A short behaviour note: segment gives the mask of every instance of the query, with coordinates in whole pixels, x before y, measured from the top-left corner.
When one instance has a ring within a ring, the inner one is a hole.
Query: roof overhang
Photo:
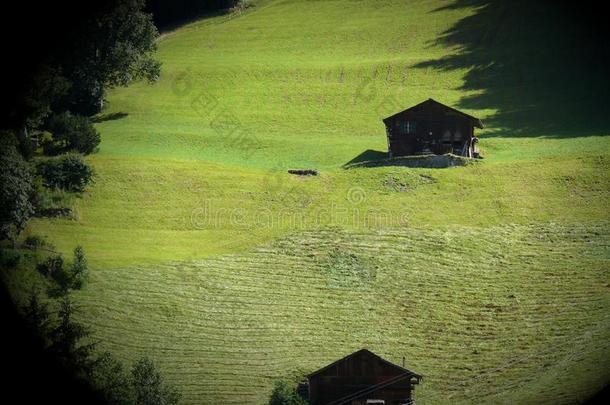
[[[392,115],[382,120],[387,127],[389,121],[390,121],[397,116],[405,113],[413,109],[420,107],[425,104],[434,104],[440,106],[449,110],[469,120],[475,128],[483,129],[484,125],[480,119],[451,107],[441,103],[431,98],[418,104],[408,108]]]
[[[377,358],[382,362],[396,368],[400,370],[411,377],[417,378],[418,382],[423,378],[423,376],[405,368],[390,362],[391,361],[386,360],[372,352],[366,349],[361,349],[342,358],[314,372],[307,375],[308,379],[315,375],[319,374],[341,362],[346,360],[358,354],[365,353],[372,356]]]

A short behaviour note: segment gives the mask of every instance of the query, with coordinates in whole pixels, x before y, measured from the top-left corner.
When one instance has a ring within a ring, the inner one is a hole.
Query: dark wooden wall
[[[313,405],[321,405],[346,396],[404,374],[403,370],[381,360],[377,357],[365,353],[359,353],[344,360],[309,378],[309,398]],[[408,377],[389,386],[369,394],[364,400],[366,404],[366,398],[385,399],[387,404],[394,404],[411,398],[413,387]],[[360,403],[354,400],[354,404]]]
[[[389,148],[393,156],[400,156],[417,154],[427,149],[436,154],[451,153],[459,154],[465,142],[470,140],[475,132],[471,121],[462,117],[443,114],[435,114],[428,112],[410,112],[393,117],[385,124],[389,141]],[[404,131],[406,122],[415,123],[415,134],[409,134]]]

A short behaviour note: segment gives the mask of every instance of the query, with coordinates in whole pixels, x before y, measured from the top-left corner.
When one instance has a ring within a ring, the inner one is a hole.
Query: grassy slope
[[[159,56],[164,63],[162,79],[153,86],[141,84],[111,92],[109,113],[127,113],[125,117],[98,123],[103,139],[100,152],[90,158],[98,173],[96,186],[76,202],[78,221],[36,220],[30,232],[46,235],[62,250],[68,253],[76,243],[84,244],[94,269],[90,285],[78,295],[99,338],[122,358],[133,358],[145,352],[155,356],[189,403],[262,403],[274,378],[315,368],[364,345],[396,362],[404,355],[411,367],[427,376],[416,397],[424,403],[469,402],[514,402],[515,397],[531,403],[580,400],[608,380],[608,339],[610,219],[608,212],[610,144],[605,132],[581,137],[558,138],[547,132],[529,138],[489,137],[480,143],[488,159],[480,165],[444,170],[413,170],[397,168],[343,170],[339,167],[366,150],[385,150],[384,130],[379,118],[429,97],[453,105],[478,91],[462,89],[468,68],[441,70],[414,65],[461,52],[433,41],[460,20],[476,13],[475,8],[438,9],[440,1],[270,1],[239,17],[203,20],[168,35],[160,42]],[[298,179],[284,174],[290,167],[315,167],[323,170],[320,178]],[[332,245],[340,245],[352,256],[333,255]],[[496,110],[469,110],[484,120]]]

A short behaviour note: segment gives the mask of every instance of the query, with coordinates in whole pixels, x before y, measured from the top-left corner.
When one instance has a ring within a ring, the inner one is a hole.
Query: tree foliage
[[[70,151],[78,152],[87,155],[95,151],[101,140],[100,135],[91,122],[88,117],[73,114],[68,111],[54,115],[50,118],[46,128],[52,135],[52,138],[43,145],[46,154],[53,155]]]
[[[36,166],[37,172],[42,178],[45,186],[72,192],[83,192],[87,186],[93,181],[94,171],[84,160],[81,155],[75,154],[67,154],[57,157],[40,160]]]
[[[51,296],[66,296],[70,289],[81,289],[84,285],[88,277],[89,272],[84,249],[79,245],[74,250],[74,260],[69,268],[64,267],[64,258],[60,255],[51,255],[44,261],[37,266],[38,271],[43,275],[52,279],[57,285],[49,289]]]
[[[50,316],[47,304],[40,301],[38,294],[32,293],[29,298],[24,310],[24,318],[28,327],[35,337],[36,336],[42,338],[46,337],[50,326]]]
[[[56,277],[55,274],[63,271],[64,261],[63,257],[60,255],[52,255],[48,257],[47,256],[46,260],[36,266],[38,270],[42,275],[47,276]]]
[[[139,404],[154,405],[170,405],[178,403],[180,396],[174,388],[165,384],[162,375],[156,369],[154,363],[150,359],[145,357],[137,361],[133,366],[131,371],[131,375],[135,398],[135,403]]]
[[[269,405],[305,405],[308,403],[303,398],[299,396],[294,386],[288,382],[283,380],[276,381],[269,401]]]
[[[151,15],[144,11],[144,0],[102,0],[74,10],[71,17],[67,17],[68,6],[60,4],[51,10],[63,26],[55,27],[42,19],[43,26],[51,28],[45,37],[32,42],[34,46],[41,46],[35,57],[28,55],[33,61],[34,66],[26,65],[28,72],[23,72],[25,83],[15,87],[19,88],[19,93],[10,110],[10,127],[14,129],[39,129],[53,112],[69,111],[86,115],[96,114],[102,106],[105,89],[117,86],[125,86],[136,80],[143,79],[154,81],[160,76],[160,63],[154,59],[158,34]]]
[[[94,367],[91,374],[91,382],[95,391],[100,393],[105,403],[111,405],[131,405],[135,403],[134,394],[132,387],[131,381],[122,363],[115,358],[108,352],[104,352],[96,358]]]
[[[150,14],[143,12],[145,0],[113,0],[81,25],[71,51],[64,56],[62,67],[72,84],[68,93],[67,104],[72,111],[89,115],[99,111],[102,107],[104,91],[106,88],[129,85],[132,81],[140,79],[154,81],[160,76],[160,63],[153,58],[158,33]]]
[[[93,386],[101,395],[106,403],[110,405],[173,405],[179,403],[180,395],[174,387],[165,383],[161,374],[149,358],[144,357],[136,361],[129,372],[124,368],[122,363],[117,360],[110,354],[106,352],[97,357],[91,374]]]
[[[107,352],[95,354],[96,343],[91,342],[90,329],[75,320],[74,316],[76,309],[69,297],[65,296],[60,302],[56,316],[52,317],[47,304],[40,301],[37,294],[32,294],[28,302],[23,308],[24,317],[28,326],[39,339],[42,348],[64,368],[77,378],[88,382],[91,390],[109,405],[173,405],[178,403],[180,395],[174,387],[165,383],[162,375],[149,358],[144,357],[134,363],[130,371],[125,368],[122,363]]]
[[[18,151],[15,138],[9,133],[0,133],[0,240],[5,239],[11,239],[15,242],[17,236],[24,229],[33,213],[33,207],[30,201],[30,197],[33,192],[33,179],[30,167]]]
[[[42,64],[27,88],[25,93],[21,99],[19,108],[22,116],[21,118],[23,125],[27,128],[37,128],[43,125],[47,117],[51,115],[53,105],[67,94],[71,86],[71,82],[64,76],[61,66]]]
[[[77,289],[81,289],[85,282],[88,277],[89,272],[87,262],[83,248],[79,244],[74,250],[74,260],[71,267],[71,284],[72,288]]]
[[[28,159],[33,155],[36,145],[29,133],[33,130],[39,130],[53,113],[61,112],[48,121],[53,140],[45,146],[46,151],[56,154],[72,151],[88,154],[96,149],[100,141],[99,134],[85,115],[90,115],[99,111],[106,87],[126,86],[135,80],[144,79],[154,82],[160,75],[160,63],[153,58],[158,32],[152,21],[152,16],[144,11],[145,0],[106,0],[91,6],[92,11],[81,18],[69,19],[69,35],[59,35],[45,44],[54,44],[49,54],[36,59],[36,66],[28,67],[28,84],[21,89],[7,116],[7,124],[15,133],[0,133],[0,239],[12,239],[14,244],[18,235],[25,227],[34,210],[31,200],[36,191],[32,184],[32,174],[24,156]],[[71,155],[52,161],[46,161],[38,164],[38,174],[42,176],[47,187],[80,192],[92,181],[93,171],[80,156]]]
[[[69,297],[64,297],[60,303],[60,307],[58,313],[59,322],[51,328],[48,334],[50,342],[48,350],[64,367],[71,370],[78,376],[85,376],[89,374],[94,363],[91,358],[95,345],[94,343],[82,343],[89,337],[90,333],[88,328],[73,319],[75,308]]]

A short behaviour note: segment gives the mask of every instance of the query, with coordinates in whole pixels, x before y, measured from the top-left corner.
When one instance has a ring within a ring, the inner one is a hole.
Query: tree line
[[[69,19],[61,11],[56,11],[57,22],[67,24],[57,29],[40,33],[42,46],[32,48],[41,54],[27,58],[32,64],[17,76],[12,97],[4,102],[0,132],[0,240],[9,239],[14,242],[34,214],[49,212],[49,201],[54,199],[58,191],[81,192],[94,180],[94,171],[83,157],[96,151],[101,139],[90,118],[100,112],[104,105],[104,97],[109,88],[128,85],[137,80],[156,81],[160,74],[161,65],[154,57],[158,32],[151,15],[144,10],[145,0],[107,0]],[[20,61],[22,54],[17,54],[13,58]],[[46,34],[52,39],[43,39]]]
[[[180,394],[166,382],[150,358],[142,357],[127,367],[108,352],[100,353],[89,328],[73,319],[78,309],[70,297],[72,291],[82,289],[88,280],[89,269],[83,247],[77,245],[69,262],[41,237],[32,234],[19,243],[20,235],[33,216],[69,216],[72,210],[65,206],[69,195],[83,192],[94,182],[95,172],[85,157],[97,151],[102,137],[94,126],[94,117],[103,111],[107,89],[128,85],[139,80],[156,81],[161,73],[161,65],[154,57],[159,33],[156,26],[167,27],[204,14],[244,9],[250,6],[249,0],[174,1],[148,0],[108,0],[94,3],[93,7],[78,12],[77,2],[61,2],[50,5],[26,0],[19,4],[27,32],[18,53],[8,48],[8,57],[14,61],[12,72],[2,78],[6,84],[0,109],[0,268],[16,269],[34,265],[46,286],[46,298],[34,291],[19,310],[27,332],[28,350],[56,365],[53,376],[42,376],[70,388],[79,387],[88,402],[116,405],[144,404],[151,405],[170,405],[179,402]],[[277,382],[270,399],[273,404],[304,404],[290,383]],[[64,403],[75,396],[65,392]],[[24,258],[23,249],[35,252]]]
[[[174,0],[170,1],[162,0],[148,0],[146,3],[146,10],[152,14],[154,19],[155,25],[162,30],[184,22],[205,14],[209,14],[223,12],[237,6],[237,5],[248,2],[244,0],[209,0],[205,1],[197,0]]]
[[[104,107],[106,90],[114,87],[127,86],[137,80],[157,81],[162,66],[154,57],[158,32],[151,14],[145,10],[145,0],[106,0],[85,5],[77,1],[39,2],[25,0],[14,4],[13,10],[3,14],[0,34],[7,45],[4,51],[7,69],[1,77],[3,91],[0,96],[0,265],[3,271],[18,271],[36,267],[42,284],[47,286],[45,298],[34,292],[26,304],[17,310],[19,320],[12,318],[15,325],[3,323],[9,334],[23,331],[25,352],[34,353],[43,369],[51,369],[54,375],[42,375],[42,380],[31,381],[33,388],[49,387],[48,381],[64,385],[66,403],[75,398],[69,389],[79,389],[86,393],[82,398],[104,404],[176,404],[179,398],[177,391],[163,381],[163,377],[149,358],[141,358],[128,367],[108,353],[100,353],[89,329],[73,319],[77,309],[70,297],[72,291],[85,287],[89,270],[84,250],[80,245],[75,248],[72,260],[67,261],[40,237],[32,235],[20,241],[20,235],[33,216],[70,216],[70,195],[81,193],[94,181],[95,173],[86,156],[97,152],[101,137],[92,122]],[[11,355],[16,341],[8,339],[13,345],[6,348]],[[2,286],[2,294],[11,298],[6,286]]]
[[[37,338],[36,345],[63,369],[69,371],[73,379],[89,389],[91,398],[97,402],[110,405],[170,405],[178,403],[180,395],[174,387],[167,384],[151,359],[147,357],[142,357],[134,362],[128,370],[125,365],[108,352],[97,352],[97,342],[92,340],[90,329],[75,320],[74,315],[78,309],[67,294],[56,304],[56,310],[51,310],[48,303],[43,302],[35,292],[30,297],[23,309],[27,327],[31,334]]]

